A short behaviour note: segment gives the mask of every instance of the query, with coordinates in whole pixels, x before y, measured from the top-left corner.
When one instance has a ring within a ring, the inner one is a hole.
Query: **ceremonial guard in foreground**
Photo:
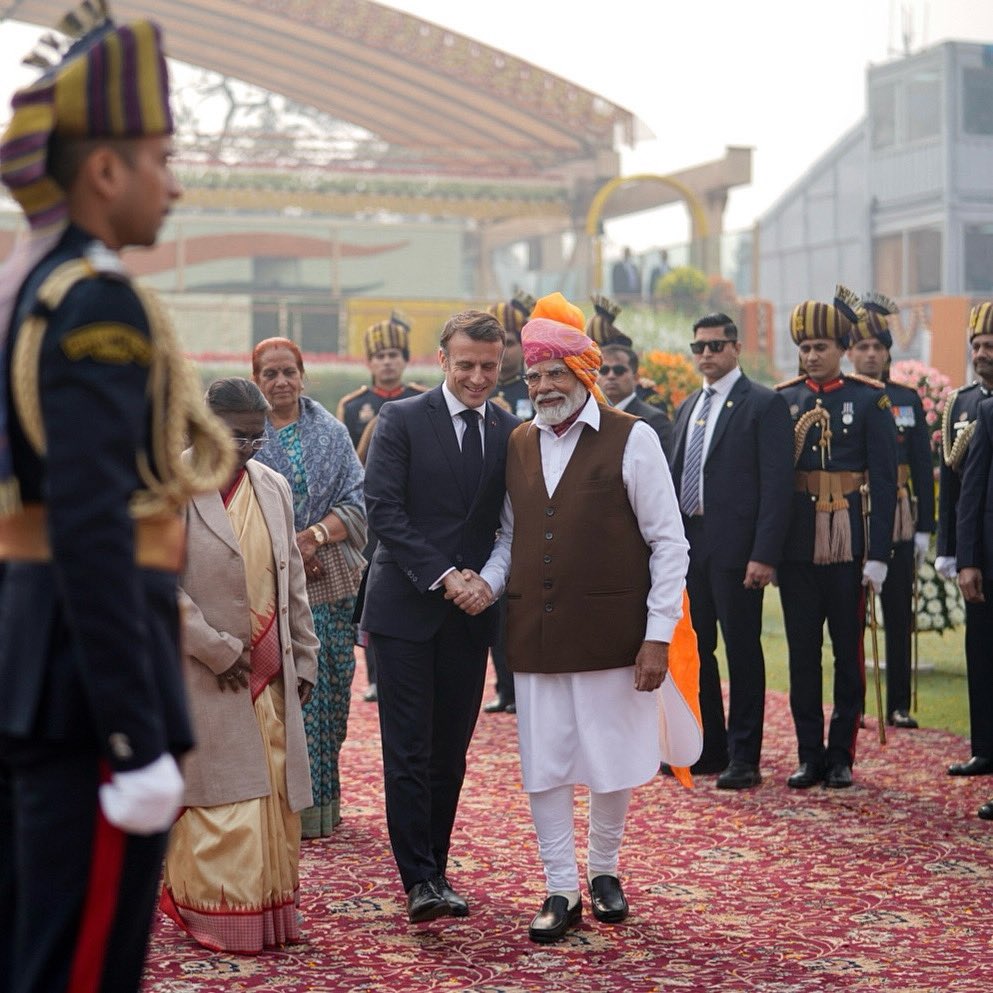
[[[345,424],[354,445],[358,448],[364,433],[378,413],[383,404],[390,400],[401,399],[424,392],[424,387],[414,384],[403,384],[402,377],[410,358],[409,341],[411,325],[404,315],[395,310],[389,319],[372,324],[365,332],[365,349],[372,382],[344,396],[339,402],[336,412],[337,418]]]
[[[808,788],[822,782],[830,788],[851,786],[856,737],[862,715],[865,673],[862,648],[864,599],[863,586],[869,584],[876,593],[883,587],[890,555],[896,497],[896,433],[883,383],[858,375],[841,375],[841,362],[856,326],[866,315],[855,295],[840,286],[833,304],[807,301],[793,308],[790,328],[805,374],[777,387],[788,405],[794,425],[794,488],[792,512],[778,574],[789,653],[790,703],[798,741],[799,768],[787,780],[791,788]],[[831,637],[835,665],[833,709],[825,743],[822,697],[822,645],[825,620]]]
[[[939,481],[939,505],[936,571],[949,579],[956,575],[958,554],[957,537],[963,469],[976,428],[979,408],[984,401],[993,395],[993,304],[987,302],[972,308],[967,331],[973,368],[979,380],[954,392],[947,401],[942,421],[942,458]],[[947,770],[950,775],[964,776],[993,774],[993,668],[988,649],[993,634],[987,610],[979,601],[966,599],[965,608],[966,620],[965,649],[970,721],[971,755],[967,760],[951,764]]]
[[[0,824],[0,989],[6,993],[131,993],[138,989],[166,838],[182,797],[183,782],[175,760],[192,745],[180,671],[177,578],[184,556],[183,504],[194,488],[217,487],[229,474],[233,454],[227,433],[203,409],[197,377],[187,369],[166,318],[154,299],[132,284],[117,253],[125,245],[151,245],[180,190],[169,169],[172,122],[159,28],[146,21],[116,27],[100,2],[91,1],[59,25],[79,38],[61,60],[13,99],[13,117],[0,145],[1,178],[27,215],[32,235],[20,244],[2,272],[0,375]],[[193,442],[188,463],[179,458],[186,442]]]
[[[913,626],[916,622],[913,616],[915,571],[926,555],[935,524],[933,475],[928,427],[920,397],[914,388],[892,382],[889,377],[892,336],[887,319],[898,311],[894,302],[879,294],[869,294],[861,300],[867,315],[856,327],[848,356],[857,374],[884,381],[897,433],[897,495],[892,552],[886,581],[880,595],[885,626],[886,690],[886,711],[888,724],[902,728],[918,728],[917,722],[909,713],[911,702],[911,646]]]

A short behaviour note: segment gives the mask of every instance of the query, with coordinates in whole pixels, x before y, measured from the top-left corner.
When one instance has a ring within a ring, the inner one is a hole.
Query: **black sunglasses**
[[[602,365],[599,371],[601,376],[606,376],[611,372],[617,377],[618,377],[631,372],[630,366],[619,364],[613,364],[611,365]]]
[[[695,355],[702,355],[707,348],[713,353],[719,353],[723,351],[726,345],[735,343],[730,339],[719,339],[715,340],[695,341],[690,343],[690,350]]]

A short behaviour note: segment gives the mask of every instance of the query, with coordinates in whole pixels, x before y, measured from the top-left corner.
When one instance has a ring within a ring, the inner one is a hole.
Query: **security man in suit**
[[[987,710],[993,709],[993,401],[987,400],[979,405],[972,439],[963,469],[957,528],[957,552],[958,582],[970,613],[969,636],[973,638],[974,657],[969,663],[982,677],[975,682],[986,692],[985,703]],[[993,820],[993,799],[979,807],[978,816],[985,820]],[[993,304],[985,303],[979,306],[986,309],[983,319],[993,311]],[[970,702],[974,682],[970,678]]]
[[[511,300],[492,304],[486,311],[496,317],[505,328],[506,342],[499,378],[490,402],[502,406],[520,420],[530,420],[535,414],[523,376],[523,353],[521,343],[521,332],[535,305],[535,298],[523,291],[518,291]],[[498,599],[494,640],[490,650],[496,677],[496,696],[482,707],[485,713],[516,713],[516,696],[513,676],[507,664],[505,645],[506,621],[506,596]]]
[[[369,567],[362,622],[376,651],[387,821],[393,851],[407,897],[408,919],[413,923],[469,913],[468,902],[448,883],[447,870],[451,834],[465,771],[466,755],[480,706],[495,613],[492,608],[471,617],[444,596],[467,588],[461,570],[480,570],[493,548],[505,492],[506,445],[517,418],[487,400],[498,378],[506,332],[495,317],[477,310],[451,316],[441,335],[438,359],[446,377],[439,387],[418,396],[392,402],[382,407],[366,465],[365,492],[369,524],[380,541]]]
[[[741,349],[737,328],[729,316],[718,312],[695,322],[691,350],[705,386],[688,397],[677,411],[673,476],[691,552],[687,588],[700,657],[700,700],[704,734],[703,753],[692,771],[703,773],[719,772],[718,789],[745,789],[759,785],[764,716],[765,672],[761,638],[763,595],[779,564],[792,498],[791,423],[786,403],[774,392],[748,379],[737,364]],[[726,727],[716,652],[718,623],[722,633],[728,664],[731,703]]]
[[[652,406],[640,399],[637,392],[639,360],[636,352],[628,346],[615,343],[601,346],[602,362],[598,378],[598,385],[611,405],[634,416],[643,418],[657,434],[667,460],[671,463],[673,444],[673,426],[664,409]]]
[[[790,327],[804,374],[777,387],[788,406],[794,425],[793,455],[795,470],[792,514],[778,574],[789,653],[790,703],[798,741],[799,767],[788,779],[788,786],[802,790],[822,782],[830,788],[849,788],[863,704],[865,675],[862,649],[865,584],[877,592],[884,586],[890,556],[896,499],[896,430],[884,384],[873,379],[841,373],[841,364],[855,327],[866,315],[857,296],[839,285],[833,304],[806,301],[793,308]],[[825,745],[822,697],[822,640],[825,620],[828,624],[835,664],[833,709]]]
[[[409,345],[411,324],[401,312],[394,310],[389,319],[372,324],[365,332],[366,361],[373,381],[342,397],[336,410],[336,417],[346,425],[354,446],[358,447],[364,431],[386,401],[413,396],[424,391],[424,387],[417,384],[404,384],[402,380],[410,356]]]
[[[972,308],[967,332],[973,368],[979,380],[955,391],[947,400],[942,420],[942,459],[939,478],[939,505],[936,570],[948,579],[956,575],[958,517],[961,506],[962,471],[974,435],[980,405],[993,394],[993,304],[986,302]],[[985,613],[977,599],[965,600],[966,620],[965,649],[970,720],[971,755],[967,760],[951,764],[947,770],[950,775],[964,776],[993,774],[993,670],[987,652],[989,629]]]
[[[38,50],[31,63],[48,66],[39,80],[13,97],[13,116],[0,145],[0,176],[27,215],[32,234],[4,266],[0,322],[0,820],[0,988],[11,993],[61,993],[68,990],[133,993],[138,989],[166,839],[184,790],[176,759],[192,745],[180,668],[177,576],[184,558],[183,503],[194,489],[220,486],[234,461],[229,438],[202,406],[199,387],[157,302],[132,283],[117,252],[126,245],[151,245],[180,189],[169,169],[172,124],[160,30],[148,20],[116,26],[103,5],[86,4],[59,25],[77,39],[54,65]],[[194,443],[188,464],[180,458],[186,437]]]
[[[926,555],[935,524],[934,503],[934,486],[929,433],[921,400],[915,388],[891,382],[889,375],[892,334],[888,325],[888,317],[899,312],[896,303],[881,294],[873,293],[862,298],[866,319],[856,326],[848,356],[856,373],[883,381],[889,398],[897,433],[898,462],[897,475],[897,499],[892,552],[887,577],[880,596],[885,624],[887,719],[890,725],[902,728],[918,728],[917,722],[909,713],[911,701],[911,641],[913,625],[913,595],[915,571]]]

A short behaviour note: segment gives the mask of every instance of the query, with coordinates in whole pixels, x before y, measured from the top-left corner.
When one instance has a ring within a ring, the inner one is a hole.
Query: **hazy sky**
[[[887,61],[901,51],[904,11],[909,11],[913,50],[948,39],[993,42],[993,4],[986,0],[820,0],[749,0],[615,0],[602,4],[557,0],[501,0],[498,4],[469,0],[396,0],[391,5],[514,54],[596,92],[635,113],[658,137],[624,154],[624,171],[665,173],[722,156],[726,144],[754,147],[752,186],[732,192],[726,216],[727,228],[746,227],[796,181],[832,144],[864,115],[866,66]],[[637,250],[682,239],[686,227],[681,208],[672,208],[609,227],[613,242],[630,242]],[[11,89],[33,77],[16,66],[39,32],[0,22],[0,101],[6,106]]]

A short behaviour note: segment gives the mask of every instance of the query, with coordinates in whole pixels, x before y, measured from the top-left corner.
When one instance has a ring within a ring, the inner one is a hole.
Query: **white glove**
[[[924,532],[915,532],[914,537],[915,565],[919,568],[925,561],[930,545],[931,534]]]
[[[865,563],[863,570],[863,577],[862,584],[865,585],[871,584],[874,593],[879,594],[887,575],[888,567],[886,563],[876,560],[870,560]]]
[[[956,557],[940,556],[935,559],[935,569],[943,578],[951,580],[957,576]]]
[[[164,753],[152,763],[136,770],[113,773],[110,782],[99,786],[99,802],[105,817],[112,825],[128,833],[142,835],[149,835],[169,830],[182,803],[184,787],[183,778],[171,753]]]

